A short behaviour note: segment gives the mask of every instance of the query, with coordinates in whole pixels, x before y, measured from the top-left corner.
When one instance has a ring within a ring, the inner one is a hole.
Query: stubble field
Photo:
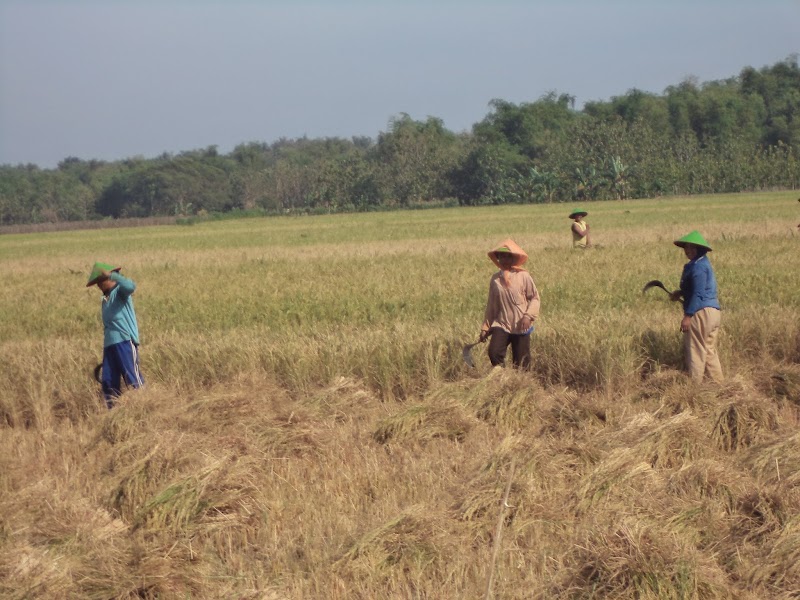
[[[800,239],[797,192],[587,203],[596,250],[571,251],[567,205],[521,206],[222,221],[175,226],[0,236],[0,597],[19,598],[484,598],[491,575],[496,598],[791,598],[800,585],[800,433]],[[477,340],[492,266],[485,253],[510,236],[531,255],[527,265],[542,295],[542,313],[532,340],[532,371],[490,370],[483,345],[475,348],[476,370],[462,363],[461,345]],[[709,240],[724,313],[720,353],[727,382],[693,386],[681,372],[680,308],[658,290],[640,291],[651,278],[676,288],[685,258],[670,241],[696,228]],[[105,411],[90,372],[101,356],[100,292],[83,287],[94,260],[117,263],[135,283],[146,389],[128,393],[112,412]]]

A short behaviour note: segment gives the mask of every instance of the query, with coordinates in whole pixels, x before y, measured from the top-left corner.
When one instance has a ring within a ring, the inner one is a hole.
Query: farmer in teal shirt
[[[139,334],[132,296],[136,288],[135,283],[119,273],[120,269],[104,263],[96,262],[87,283],[87,287],[97,285],[103,293],[101,311],[104,328],[104,345],[101,382],[105,401],[108,408],[112,408],[116,399],[121,395],[121,383],[123,379],[128,387],[140,388],[144,383],[139,366]]]

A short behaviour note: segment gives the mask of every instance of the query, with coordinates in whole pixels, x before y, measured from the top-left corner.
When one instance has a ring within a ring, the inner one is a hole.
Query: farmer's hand
[[[97,279],[98,284],[99,283],[108,280],[110,277],[111,273],[103,269]]]
[[[681,298],[681,290],[679,289],[670,293],[669,296],[670,300],[675,301],[679,301]]]
[[[490,334],[489,330],[482,330],[479,337],[479,342],[483,342],[488,338]]]
[[[531,318],[526,315],[522,318],[521,322],[522,330],[526,332],[530,329],[532,322]]]
[[[689,331],[691,322],[691,316],[685,315],[682,320],[680,326],[680,330],[685,333],[685,332]]]

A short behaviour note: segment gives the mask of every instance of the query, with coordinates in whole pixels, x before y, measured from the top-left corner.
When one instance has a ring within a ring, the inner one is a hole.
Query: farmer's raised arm
[[[589,227],[587,223],[585,231],[578,227],[578,225],[576,221],[575,223],[573,223],[571,228],[573,232],[582,238],[586,236],[589,231]]]
[[[118,291],[117,294],[123,297],[128,297],[135,291],[136,287],[135,283],[131,280],[123,276],[117,272],[113,272],[108,276],[112,281],[116,282]]]

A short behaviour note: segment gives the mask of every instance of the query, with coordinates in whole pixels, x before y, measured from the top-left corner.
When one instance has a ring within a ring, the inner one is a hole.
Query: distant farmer
[[[584,249],[592,246],[590,234],[590,227],[583,219],[588,215],[587,211],[580,209],[575,209],[568,217],[574,221],[571,227],[573,242],[573,248],[579,248]]]
[[[533,324],[538,318],[540,307],[540,296],[530,275],[522,266],[529,257],[512,239],[508,239],[488,254],[490,260],[501,269],[491,277],[487,304],[480,336],[481,341],[491,336],[488,353],[492,366],[504,366],[507,348],[511,344],[514,367],[528,368],[530,364],[530,335],[533,330]]]
[[[121,395],[121,378],[129,387],[140,388],[144,383],[139,366],[139,334],[132,296],[136,287],[134,282],[119,273],[120,268],[103,263],[95,262],[86,287],[97,285],[104,294],[101,306],[101,311],[104,328],[104,345],[101,382],[105,401],[108,408],[113,408],[116,398]]]
[[[680,289],[671,293],[670,298],[674,301],[683,300],[684,315],[680,324],[680,329],[684,334],[684,354],[686,369],[694,381],[701,382],[705,374],[714,382],[721,382],[723,377],[716,345],[721,319],[716,278],[707,254],[712,249],[698,231],[692,232],[673,242],[677,246],[682,247],[689,262],[684,266],[680,282]]]

